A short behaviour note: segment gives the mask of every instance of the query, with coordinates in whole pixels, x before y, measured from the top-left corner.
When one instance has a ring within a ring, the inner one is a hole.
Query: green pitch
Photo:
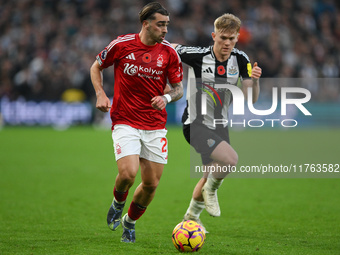
[[[112,188],[117,171],[114,159],[110,131],[97,131],[89,127],[57,131],[47,128],[6,128],[0,131],[0,254],[178,254],[171,241],[171,233],[176,224],[181,221],[191,197],[192,190],[197,180],[190,177],[189,166],[189,148],[184,139],[180,128],[174,127],[169,128],[169,163],[166,167],[154,200],[136,226],[136,244],[120,243],[121,227],[115,232],[110,231],[106,225],[106,214],[112,200]],[[212,218],[204,211],[201,217],[202,221],[210,232],[200,254],[336,254],[340,254],[340,178],[228,178],[218,192],[222,213],[220,218]],[[231,141],[239,156],[239,165],[246,165],[268,163],[278,164],[331,163],[340,163],[339,156],[340,131],[336,129],[330,130],[248,130],[242,131],[231,131]],[[131,192],[126,203],[130,203],[133,191]],[[132,188],[134,190],[140,178]]]

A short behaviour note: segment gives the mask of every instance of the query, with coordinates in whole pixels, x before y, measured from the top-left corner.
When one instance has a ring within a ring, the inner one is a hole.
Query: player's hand
[[[252,70],[251,78],[254,80],[258,80],[261,77],[262,73],[262,69],[259,67],[257,62],[255,62],[253,67]]]
[[[167,99],[163,96],[157,96],[151,99],[151,105],[154,109],[158,110],[162,110],[166,107],[167,103]]]
[[[109,99],[106,95],[101,95],[97,96],[96,108],[103,112],[107,112],[109,111],[111,107],[111,103]]]

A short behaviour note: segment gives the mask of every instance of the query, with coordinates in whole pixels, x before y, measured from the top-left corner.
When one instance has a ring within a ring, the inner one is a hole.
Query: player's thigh
[[[128,155],[117,160],[117,164],[119,176],[119,178],[126,180],[134,180],[136,176],[139,169],[139,155]]]
[[[214,149],[211,154],[210,157],[211,159],[219,164],[224,165],[229,165],[234,166],[236,165],[238,160],[238,156],[236,152],[231,146],[230,144],[229,144],[225,141],[221,141]]]
[[[214,130],[210,129],[203,125],[199,125],[192,124],[190,127],[190,143],[201,156],[203,165],[209,165],[213,160],[211,156],[213,152],[220,143],[225,142],[229,142],[228,129],[222,129]]]
[[[141,135],[138,129],[133,128],[127,125],[123,125],[119,124],[120,125],[115,125],[112,134],[113,143],[115,156],[116,161],[127,156],[134,155],[140,155],[141,149]]]
[[[142,183],[146,186],[157,187],[162,175],[164,167],[164,164],[151,161],[144,158],[140,158],[141,174]]]
[[[140,156],[140,158],[143,158],[152,162],[163,164],[167,164],[168,152],[168,141],[166,137],[167,130],[165,129],[161,129],[163,130],[142,131],[142,136],[141,140],[142,146]]]

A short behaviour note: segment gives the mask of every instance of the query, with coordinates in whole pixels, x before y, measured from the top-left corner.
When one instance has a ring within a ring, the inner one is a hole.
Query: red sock
[[[128,210],[128,216],[133,220],[138,220],[144,213],[146,209],[146,207],[141,206],[137,204],[132,201]]]
[[[124,202],[126,199],[128,194],[128,190],[124,192],[117,191],[115,187],[114,188],[113,192],[114,198],[115,198],[117,202]]]

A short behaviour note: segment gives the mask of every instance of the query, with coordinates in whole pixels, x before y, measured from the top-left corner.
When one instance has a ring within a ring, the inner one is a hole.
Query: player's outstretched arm
[[[169,85],[166,85],[166,87],[164,91],[165,95],[161,96],[157,96],[151,99],[151,103],[152,107],[158,110],[163,110],[169,102],[176,101],[180,99],[183,95],[183,87],[182,82],[178,82],[180,83],[175,83],[171,84],[172,89],[171,90]]]
[[[259,81],[260,76],[261,78],[262,73],[262,69],[259,67],[257,62],[255,62],[253,67],[252,70],[251,76],[251,80],[243,80],[242,83],[242,87],[245,98],[249,97],[247,91],[250,86],[252,89],[252,102],[255,103],[258,99],[260,90]]]
[[[97,100],[96,104],[96,108],[103,112],[107,112],[109,111],[111,107],[111,103],[105,92],[103,88],[103,71],[102,73],[103,68],[101,68],[98,62],[94,60],[94,62],[90,69],[90,73],[91,79],[94,89],[96,93]]]

